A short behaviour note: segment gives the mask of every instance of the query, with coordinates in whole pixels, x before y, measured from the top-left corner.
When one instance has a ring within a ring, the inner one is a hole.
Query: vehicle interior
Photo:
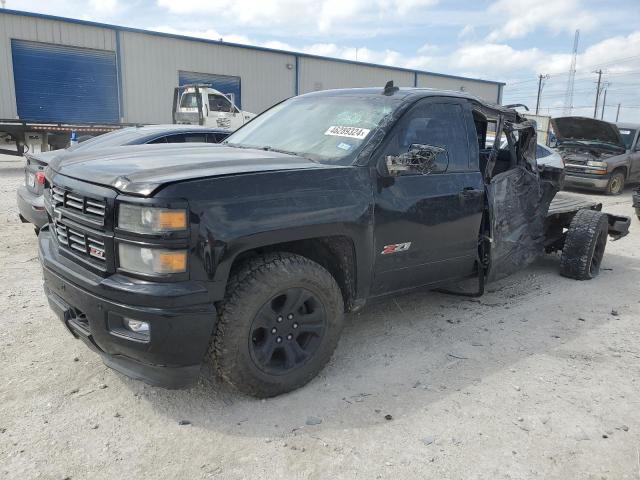
[[[479,150],[479,167],[486,180],[490,179],[501,173],[514,168],[518,165],[519,135],[518,130],[509,129],[504,126],[506,124],[499,118],[492,118],[478,110],[473,110],[474,121],[478,140]],[[496,138],[502,139],[506,138],[506,145],[502,145],[503,142],[499,141],[497,151],[491,165],[490,162]],[[503,126],[499,135],[497,133],[499,124]]]

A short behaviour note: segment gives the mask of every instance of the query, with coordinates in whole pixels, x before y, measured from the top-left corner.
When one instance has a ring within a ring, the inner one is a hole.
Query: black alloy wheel
[[[251,327],[250,350],[252,359],[258,368],[268,374],[275,375],[285,374],[305,364],[307,360],[315,354],[327,329],[327,322],[325,309],[319,299],[309,290],[302,288],[290,288],[277,295],[263,306],[254,319]]]

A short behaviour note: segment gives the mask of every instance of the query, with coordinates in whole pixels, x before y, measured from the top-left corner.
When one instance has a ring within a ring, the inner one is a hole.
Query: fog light
[[[149,323],[133,319],[128,318],[124,317],[123,320],[123,324],[125,328],[135,333],[145,335],[149,335]]]

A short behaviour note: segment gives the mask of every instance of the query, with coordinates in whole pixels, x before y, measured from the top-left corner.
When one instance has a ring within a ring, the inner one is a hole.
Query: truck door
[[[375,157],[375,161],[383,161],[387,156],[405,153],[414,145],[429,145],[444,148],[449,163],[439,170],[428,173],[411,172],[391,178],[378,178],[378,187],[375,193],[374,222],[374,274],[372,289],[373,295],[464,277],[473,273],[478,253],[478,238],[484,206],[484,182],[478,167],[478,145],[470,106],[466,101],[455,99],[431,98],[420,101],[404,114],[387,136]]]
[[[207,125],[216,128],[228,129],[233,132],[243,124],[243,118],[236,107],[232,104],[226,96],[216,93],[208,93],[209,121]]]
[[[630,169],[629,180],[633,182],[640,182],[640,131],[637,131],[635,141],[632,145],[630,151]]]

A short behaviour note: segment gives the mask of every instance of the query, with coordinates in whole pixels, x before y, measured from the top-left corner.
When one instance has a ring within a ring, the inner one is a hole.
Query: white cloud
[[[429,44],[430,43],[426,43],[420,47],[417,51],[418,54],[422,54],[424,55],[429,54],[433,54],[437,53],[440,49],[437,45]]]
[[[544,57],[544,53],[536,48],[517,50],[506,44],[487,43],[483,44],[469,44],[458,49],[449,56],[449,66],[459,72],[469,72],[475,75],[479,74],[493,78],[499,77],[511,72],[529,72]]]
[[[59,16],[74,18],[80,18],[84,20],[104,22],[113,22],[127,15],[131,9],[136,7],[138,0],[73,0],[57,1],[35,0],[7,0],[6,4],[6,8],[21,10]]]
[[[491,31],[486,40],[492,42],[505,39],[522,38],[540,28],[554,32],[567,31],[571,32],[578,28],[588,30],[594,27],[597,23],[596,17],[583,7],[581,0],[537,0],[533,2],[529,0],[498,0],[489,7],[487,14],[500,21],[501,26]]]
[[[458,34],[458,38],[463,38],[467,37],[472,36],[475,34],[475,28],[473,25],[467,24],[462,28]]]
[[[309,35],[333,33],[339,31],[344,34],[359,34],[366,33],[366,29],[359,28],[365,25],[369,28],[368,36],[392,26],[396,28],[403,23],[398,23],[399,19],[407,18],[415,12],[421,12],[436,4],[438,0],[321,0],[315,2],[304,0],[191,0],[187,2],[180,0],[156,0],[158,6],[173,14],[186,16],[201,15],[215,17],[218,26],[225,24],[235,27],[250,27],[254,30],[268,31],[272,32],[277,28],[279,34],[295,32]]]
[[[89,3],[90,7],[97,13],[113,14],[119,10],[120,6],[118,0],[90,0]]]
[[[179,29],[165,25],[150,27],[150,30],[159,32],[205,39],[222,41],[230,43],[234,43],[250,45],[256,45],[256,43],[251,41],[246,35],[233,34],[223,35],[216,30],[212,29],[202,30],[191,30]],[[279,48],[281,47],[273,46],[269,48]]]

